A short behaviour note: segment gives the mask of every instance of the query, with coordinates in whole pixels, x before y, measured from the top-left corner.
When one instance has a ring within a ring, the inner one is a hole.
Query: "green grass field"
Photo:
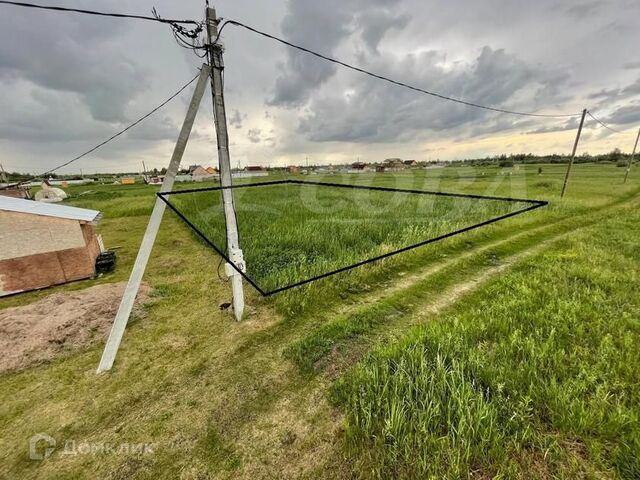
[[[33,368],[0,376],[0,477],[7,478],[591,478],[636,478],[640,476],[639,386],[640,294],[640,174],[636,168],[623,186],[623,170],[612,165],[575,165],[567,196],[559,200],[564,165],[520,166],[512,169],[457,167],[380,174],[309,177],[313,180],[549,200],[550,206],[267,298],[247,287],[248,316],[239,324],[217,306],[231,297],[228,284],[217,277],[218,256],[171,212],[167,211],[145,278],[155,291],[145,316],[130,322],[112,374],[94,375],[103,344],[93,345]],[[421,204],[375,195],[363,198],[316,190],[309,199],[300,191],[253,188],[237,197],[241,236],[250,268],[269,286],[391,248],[497,212],[487,205],[450,201]],[[47,295],[127,278],[154,201],[155,187],[110,185],[71,187],[69,204],[101,210],[105,216],[99,228],[107,246],[118,247],[118,269],[103,277],[0,300],[0,308],[27,304]],[[28,460],[28,439],[37,432],[78,442],[152,443],[153,453],[128,452],[64,455],[60,448],[43,462]],[[184,206],[223,243],[217,198],[193,198]],[[332,231],[310,227],[334,222]]]
[[[310,184],[278,184],[235,189],[235,208],[248,276],[266,293],[281,288],[434,238],[529,207],[523,202],[413,194],[404,192],[341,188],[333,186],[316,185]],[[217,247],[224,252],[226,243],[224,218],[220,192],[206,190],[168,196],[168,201]]]

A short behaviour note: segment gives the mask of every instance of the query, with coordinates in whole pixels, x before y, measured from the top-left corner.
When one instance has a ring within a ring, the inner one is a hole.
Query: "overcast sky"
[[[427,0],[221,0],[214,3],[221,17],[234,19],[359,66],[432,91],[496,107],[547,113],[574,113],[586,107],[614,127],[631,132],[640,125],[640,3],[636,0],[469,0],[450,2]],[[572,147],[577,121],[518,117],[487,112],[439,100],[367,77],[290,49],[234,26],[227,26],[222,37],[225,45],[225,89],[233,165],[278,165],[312,163],[379,161],[391,156],[421,160],[452,159],[507,153],[568,153]],[[0,161],[7,170],[37,173],[57,165],[96,144],[163,101],[196,74],[201,60],[175,43],[169,27],[154,23],[40,11],[0,5]],[[142,161],[150,168],[167,165],[192,89],[121,138],[62,172],[140,170]],[[203,19],[203,0],[73,1],[45,0],[41,3],[148,15],[154,5],[163,17]],[[207,92],[182,164],[217,164],[210,96]],[[600,153],[617,147],[630,152],[634,136],[614,134],[587,121],[580,152]]]

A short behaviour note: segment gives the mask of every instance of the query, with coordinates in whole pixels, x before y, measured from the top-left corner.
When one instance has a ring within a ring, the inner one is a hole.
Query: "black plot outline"
[[[269,296],[293,288],[370,263],[463,233],[548,205],[549,201],[527,199],[444,192],[356,185],[295,180],[278,180],[276,181],[262,182],[236,185],[201,188],[157,193],[156,195],[172,210],[211,247],[263,296]],[[530,204],[529,206],[506,214],[429,239],[406,247],[374,257],[282,287],[266,292],[253,280],[234,264],[223,251],[210,240],[168,200],[167,196],[210,191],[220,191],[224,189],[235,189],[277,185],[279,184],[293,184],[326,186],[333,187],[382,191],[465,198],[525,203]]]

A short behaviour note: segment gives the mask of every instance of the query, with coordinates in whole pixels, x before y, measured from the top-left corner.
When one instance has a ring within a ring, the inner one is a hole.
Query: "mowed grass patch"
[[[629,211],[625,215],[595,226],[527,262],[464,301],[442,319],[412,331],[405,339],[374,353],[335,385],[334,397],[346,410],[348,443],[362,475],[383,478],[456,478],[478,476],[528,477],[591,476],[634,478],[640,477],[640,429],[638,425],[640,389],[636,367],[640,359],[640,298],[636,287],[640,273],[639,214]]]

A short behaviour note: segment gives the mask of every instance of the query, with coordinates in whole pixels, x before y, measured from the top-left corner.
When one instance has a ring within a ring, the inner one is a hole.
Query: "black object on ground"
[[[116,253],[110,249],[99,254],[96,260],[95,267],[96,265],[96,273],[99,274],[110,273],[115,269],[116,263]]]

